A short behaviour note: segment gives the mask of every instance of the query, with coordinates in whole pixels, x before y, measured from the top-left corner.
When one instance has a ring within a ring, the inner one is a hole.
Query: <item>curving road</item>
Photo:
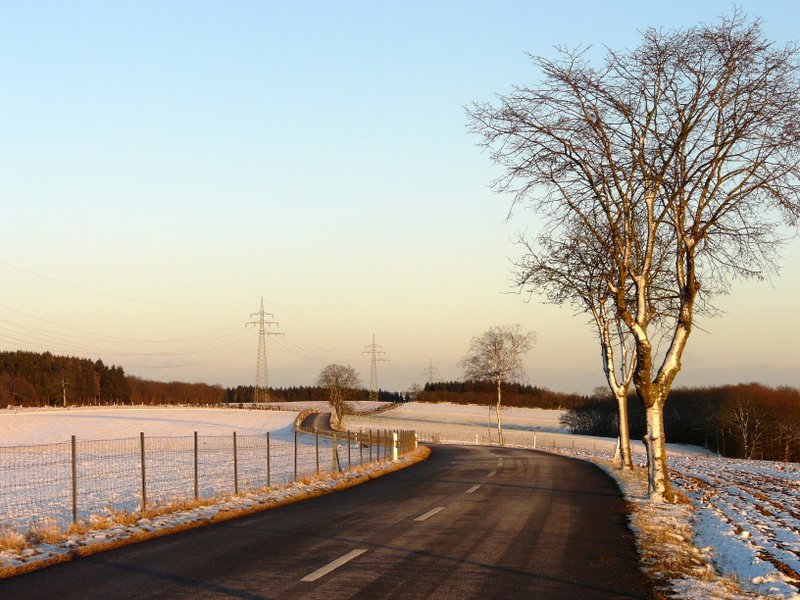
[[[333,432],[331,425],[331,420],[332,416],[330,412],[324,412],[322,413],[313,413],[308,415],[300,424],[298,428],[302,431],[313,433],[315,430],[323,433],[329,433]]]
[[[345,491],[255,515],[119,549],[0,582],[0,598],[17,600],[109,598],[181,598],[304,599],[325,598],[540,599],[651,598],[640,572],[633,539],[626,525],[625,504],[611,478],[589,463],[533,451],[486,447],[444,447],[436,447],[429,461]]]

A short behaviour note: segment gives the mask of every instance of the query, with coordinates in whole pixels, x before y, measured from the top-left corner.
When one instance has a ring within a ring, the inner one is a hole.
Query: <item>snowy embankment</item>
[[[666,505],[651,502],[647,496],[643,468],[629,476],[610,467],[616,440],[572,435],[559,424],[562,411],[534,409],[508,408],[502,411],[506,443],[569,454],[596,462],[616,477],[634,509],[632,526],[637,535],[645,566],[669,586],[667,593],[674,598],[695,599],[774,598],[800,600],[800,465],[783,463],[724,459],[692,446],[668,444],[670,469],[675,487],[689,499],[690,504]],[[384,414],[350,420],[350,427],[418,429],[424,439],[455,443],[484,443],[490,439],[496,440],[496,422],[487,407],[440,404],[410,403]],[[634,442],[634,458],[641,467],[644,463],[644,450],[641,442]]]

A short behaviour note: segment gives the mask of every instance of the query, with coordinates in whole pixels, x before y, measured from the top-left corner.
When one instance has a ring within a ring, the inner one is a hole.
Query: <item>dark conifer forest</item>
[[[56,356],[48,352],[42,353],[15,351],[0,353],[0,406],[59,406],[131,404],[142,405],[204,405],[228,403],[249,403],[253,401],[254,389],[252,385],[229,388],[203,383],[159,382],[125,374],[123,367],[114,365],[107,366],[100,360],[94,361],[84,358]],[[319,387],[300,386],[270,389],[270,402],[319,401],[327,402],[329,391]],[[400,393],[379,390],[379,401],[397,402],[405,400]],[[354,390],[349,400],[369,400],[369,390]]]

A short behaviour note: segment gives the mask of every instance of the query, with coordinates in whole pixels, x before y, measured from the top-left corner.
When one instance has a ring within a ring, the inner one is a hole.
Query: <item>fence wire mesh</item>
[[[345,472],[369,462],[392,459],[386,432],[340,433],[332,437],[319,434],[289,432],[253,435],[162,437],[141,437],[107,440],[81,440],[47,445],[0,447],[0,528],[24,529],[45,522],[65,527],[71,523],[115,512],[134,512],[197,499],[212,499],[228,494],[249,492],[282,485],[336,471]],[[413,432],[399,432],[398,453],[403,454],[416,446]]]

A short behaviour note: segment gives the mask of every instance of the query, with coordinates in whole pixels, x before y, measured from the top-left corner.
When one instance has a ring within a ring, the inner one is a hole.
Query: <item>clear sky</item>
[[[732,11],[732,2],[463,1],[345,2],[60,2],[3,0],[0,13],[0,350],[24,349],[99,358],[146,378],[230,384],[254,383],[257,330],[244,327],[262,298],[285,336],[268,339],[271,385],[311,385],[324,365],[335,362],[353,365],[369,383],[369,360],[362,352],[374,333],[390,362],[380,364],[379,384],[399,391],[426,380],[422,370],[432,361],[443,379],[460,379],[458,364],[472,337],[493,325],[517,323],[538,333],[538,344],[526,361],[530,382],[556,390],[586,392],[603,383],[598,345],[584,318],[533,299],[526,303],[510,286],[517,233],[536,226],[535,215],[521,211],[506,219],[510,201],[488,187],[497,170],[466,131],[465,104],[491,99],[538,77],[526,54],[552,55],[554,45],[632,48],[644,28],[688,26]],[[746,382],[800,386],[796,301],[800,287],[800,241],[785,247],[782,274],[771,282],[738,284],[719,304],[726,314],[703,323],[690,340],[678,386]],[[799,37],[800,2],[748,0],[738,4],[750,16],[762,16],[765,35],[781,43]]]

